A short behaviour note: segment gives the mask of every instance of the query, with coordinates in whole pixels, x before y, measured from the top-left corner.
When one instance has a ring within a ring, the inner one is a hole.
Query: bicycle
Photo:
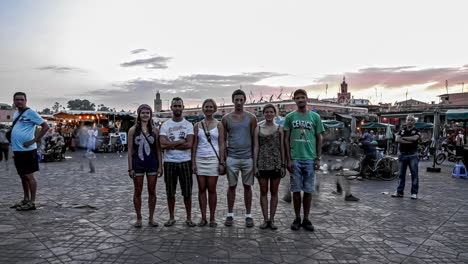
[[[373,160],[362,170],[365,177],[370,178],[374,177],[381,180],[388,181],[393,180],[398,177],[397,168],[398,164],[395,158],[389,157],[384,155],[383,152],[384,149],[380,148],[376,148],[377,152],[377,157]],[[362,155],[360,159],[360,164],[362,167],[362,163],[366,155]]]

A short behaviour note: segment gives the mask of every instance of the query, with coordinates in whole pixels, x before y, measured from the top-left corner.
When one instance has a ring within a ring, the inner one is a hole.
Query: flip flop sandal
[[[167,227],[173,226],[176,222],[177,221],[173,219],[169,219],[165,224],[164,222],[164,226]]]
[[[199,227],[203,227],[207,225],[208,224],[207,220],[203,220],[203,218],[198,224]]]
[[[138,220],[132,225],[136,228],[141,228],[142,226],[142,220]]]
[[[197,225],[190,220],[188,220],[185,222],[188,227],[194,227]]]
[[[148,225],[152,227],[157,227],[160,225],[158,223],[153,220],[149,220]]]

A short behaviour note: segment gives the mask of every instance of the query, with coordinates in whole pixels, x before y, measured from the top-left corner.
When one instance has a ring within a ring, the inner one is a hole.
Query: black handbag
[[[206,130],[205,126],[203,121],[201,121],[202,127],[203,129],[208,142],[209,142],[214,151],[219,162],[219,163],[223,163],[222,162],[217,152],[212,143],[211,136]],[[225,175],[226,173],[226,167],[224,166],[225,168],[224,173],[219,175]]]
[[[5,136],[7,140],[11,143],[11,141],[12,131],[15,125],[19,119],[29,108],[27,108],[22,112],[20,114],[14,121],[11,128],[6,132]]]

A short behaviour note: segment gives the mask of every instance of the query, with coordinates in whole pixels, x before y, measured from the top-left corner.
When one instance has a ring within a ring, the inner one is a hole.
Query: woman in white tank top
[[[199,191],[199,202],[202,218],[197,226],[204,226],[208,224],[206,217],[207,197],[207,191],[210,211],[210,218],[209,223],[210,227],[216,227],[215,214],[217,199],[216,187],[219,174],[223,174],[226,166],[218,161],[224,160],[224,132],[221,123],[212,116],[217,110],[217,105],[213,99],[207,99],[202,103],[202,108],[205,118],[194,126],[194,142],[192,152],[192,160],[193,172],[197,175],[197,179]]]

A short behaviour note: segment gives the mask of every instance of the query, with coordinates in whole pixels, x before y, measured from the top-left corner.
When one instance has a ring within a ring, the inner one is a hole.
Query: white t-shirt
[[[193,125],[185,119],[179,122],[175,122],[171,119],[163,123],[160,130],[160,136],[166,136],[171,142],[183,139],[188,135],[194,135]],[[164,162],[185,162],[191,160],[191,149],[186,150],[165,150],[164,155]]]

